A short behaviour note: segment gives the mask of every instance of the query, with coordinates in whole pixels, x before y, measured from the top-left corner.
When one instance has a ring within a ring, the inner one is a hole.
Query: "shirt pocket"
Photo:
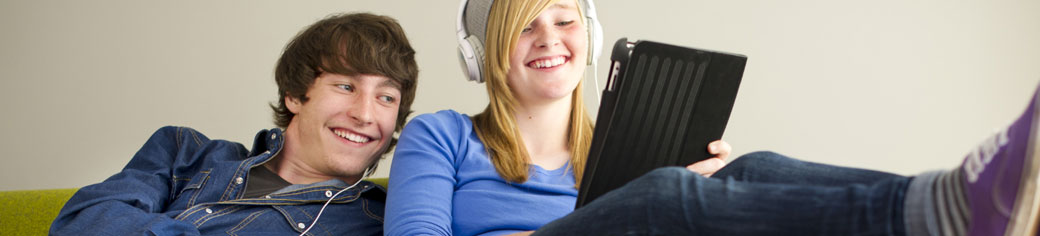
[[[383,223],[384,219],[384,209],[385,205],[381,202],[370,201],[367,199],[361,198],[363,199],[359,199],[362,204],[365,215],[372,219]]]
[[[177,206],[179,205],[184,207],[180,209],[186,209],[190,208],[196,204],[199,196],[208,181],[211,171],[208,169],[197,173],[189,179],[185,180],[179,180],[177,184],[185,183],[181,189],[176,189],[177,193],[173,201],[173,206]]]

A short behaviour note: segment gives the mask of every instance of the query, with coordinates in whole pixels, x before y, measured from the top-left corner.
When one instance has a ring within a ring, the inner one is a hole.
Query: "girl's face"
[[[576,0],[560,0],[542,12],[528,25],[522,31],[516,47],[510,56],[510,68],[507,73],[508,83],[513,93],[521,103],[534,103],[552,101],[569,96],[582,79],[588,58],[588,33],[579,13]]]

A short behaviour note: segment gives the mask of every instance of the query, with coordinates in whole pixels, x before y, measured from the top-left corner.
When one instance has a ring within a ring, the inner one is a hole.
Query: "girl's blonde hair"
[[[553,4],[556,0],[497,0],[492,5],[487,22],[485,71],[489,72],[486,79],[490,103],[484,111],[472,118],[477,135],[482,140],[494,166],[501,177],[510,182],[521,183],[527,181],[531,159],[526,149],[514,116],[516,101],[507,83],[507,73],[510,68],[509,58],[517,44],[521,31],[543,11]],[[571,155],[570,166],[574,173],[577,188],[581,181],[590,144],[592,140],[593,124],[586,111],[582,94],[583,82],[579,82],[572,94],[568,136],[568,145]],[[579,11],[580,19],[584,19],[581,7],[576,7]]]

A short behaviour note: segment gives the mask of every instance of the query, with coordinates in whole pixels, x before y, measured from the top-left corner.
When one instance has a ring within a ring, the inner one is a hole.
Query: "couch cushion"
[[[51,224],[64,204],[77,190],[76,188],[70,188],[68,189],[26,190],[18,191],[0,191],[0,229],[3,229],[4,234],[17,235],[47,235]]]

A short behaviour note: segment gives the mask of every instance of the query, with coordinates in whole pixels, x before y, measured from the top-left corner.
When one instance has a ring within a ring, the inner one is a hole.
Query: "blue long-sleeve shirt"
[[[102,182],[81,188],[63,207],[50,229],[51,235],[193,235],[218,234],[241,235],[296,235],[311,225],[315,216],[331,194],[347,186],[345,182],[336,179],[305,185],[293,185],[259,198],[243,198],[249,170],[270,160],[284,145],[284,137],[280,129],[262,130],[257,135],[251,152],[241,144],[222,140],[211,140],[193,129],[181,127],[163,127],[153,134],[122,171]],[[356,188],[345,191],[333,200],[309,234],[316,235],[377,235],[381,233],[382,214],[385,193],[380,186],[364,181]]]
[[[577,193],[573,172],[568,165],[555,170],[546,170],[532,164],[528,180],[523,183],[510,183],[499,176],[489,158],[484,146],[473,129],[473,125],[469,117],[450,110],[417,116],[404,128],[395,151],[389,179],[386,215],[384,230],[385,235],[465,235],[500,234],[532,230],[573,211]]]

